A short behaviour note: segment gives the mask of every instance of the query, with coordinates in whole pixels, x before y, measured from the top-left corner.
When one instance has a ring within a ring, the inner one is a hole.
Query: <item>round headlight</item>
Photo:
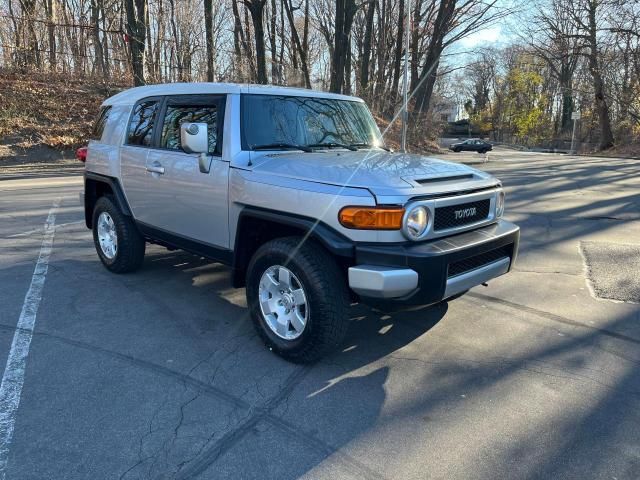
[[[498,192],[498,193],[496,201],[496,215],[497,217],[501,217],[503,215],[505,206],[505,194],[502,190]]]
[[[429,212],[424,206],[415,206],[408,211],[405,217],[404,229],[403,230],[408,238],[412,240],[416,240],[422,236],[427,228],[429,220]]]

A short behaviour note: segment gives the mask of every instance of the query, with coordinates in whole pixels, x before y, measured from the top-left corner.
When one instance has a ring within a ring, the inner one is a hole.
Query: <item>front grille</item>
[[[490,205],[490,199],[483,200],[467,203],[443,207],[439,207],[435,209],[434,227],[434,231],[444,230],[471,224],[487,219],[489,215]]]
[[[460,260],[449,264],[448,269],[448,278],[463,274],[470,271],[481,267],[506,257],[510,258],[512,254],[512,245],[506,246]]]

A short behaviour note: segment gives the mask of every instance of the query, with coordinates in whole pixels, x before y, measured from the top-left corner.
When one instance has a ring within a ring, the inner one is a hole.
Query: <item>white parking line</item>
[[[29,231],[15,234],[7,236],[6,238],[16,238],[25,236],[29,236],[36,233],[40,233],[43,232],[43,229],[34,229]],[[80,224],[86,222],[83,220],[80,220],[72,222],[64,223],[56,225],[57,230],[58,229],[67,226]]]
[[[44,235],[38,259],[34,271],[29,289],[25,297],[21,313],[10,349],[5,369],[0,386],[0,480],[5,480],[10,444],[14,433],[15,417],[20,401],[24,379],[26,364],[38,310],[41,299],[54,239],[56,213],[62,199],[57,199],[50,210],[44,228]]]

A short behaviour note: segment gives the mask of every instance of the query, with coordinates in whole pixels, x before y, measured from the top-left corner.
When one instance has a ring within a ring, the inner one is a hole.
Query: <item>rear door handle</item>
[[[152,165],[148,165],[146,168],[147,171],[152,173],[163,174],[165,173],[165,169],[159,162],[155,161]]]

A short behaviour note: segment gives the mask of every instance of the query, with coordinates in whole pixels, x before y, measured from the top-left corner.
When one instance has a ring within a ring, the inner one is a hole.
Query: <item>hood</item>
[[[414,154],[393,153],[384,151],[368,151],[363,150],[356,152],[337,151],[308,153],[298,152],[277,153],[271,154],[262,152],[255,154],[252,160],[254,173],[270,174],[308,181],[340,186],[365,188],[378,195],[416,195],[468,189],[494,185],[499,182],[488,174],[462,164],[450,162]]]

